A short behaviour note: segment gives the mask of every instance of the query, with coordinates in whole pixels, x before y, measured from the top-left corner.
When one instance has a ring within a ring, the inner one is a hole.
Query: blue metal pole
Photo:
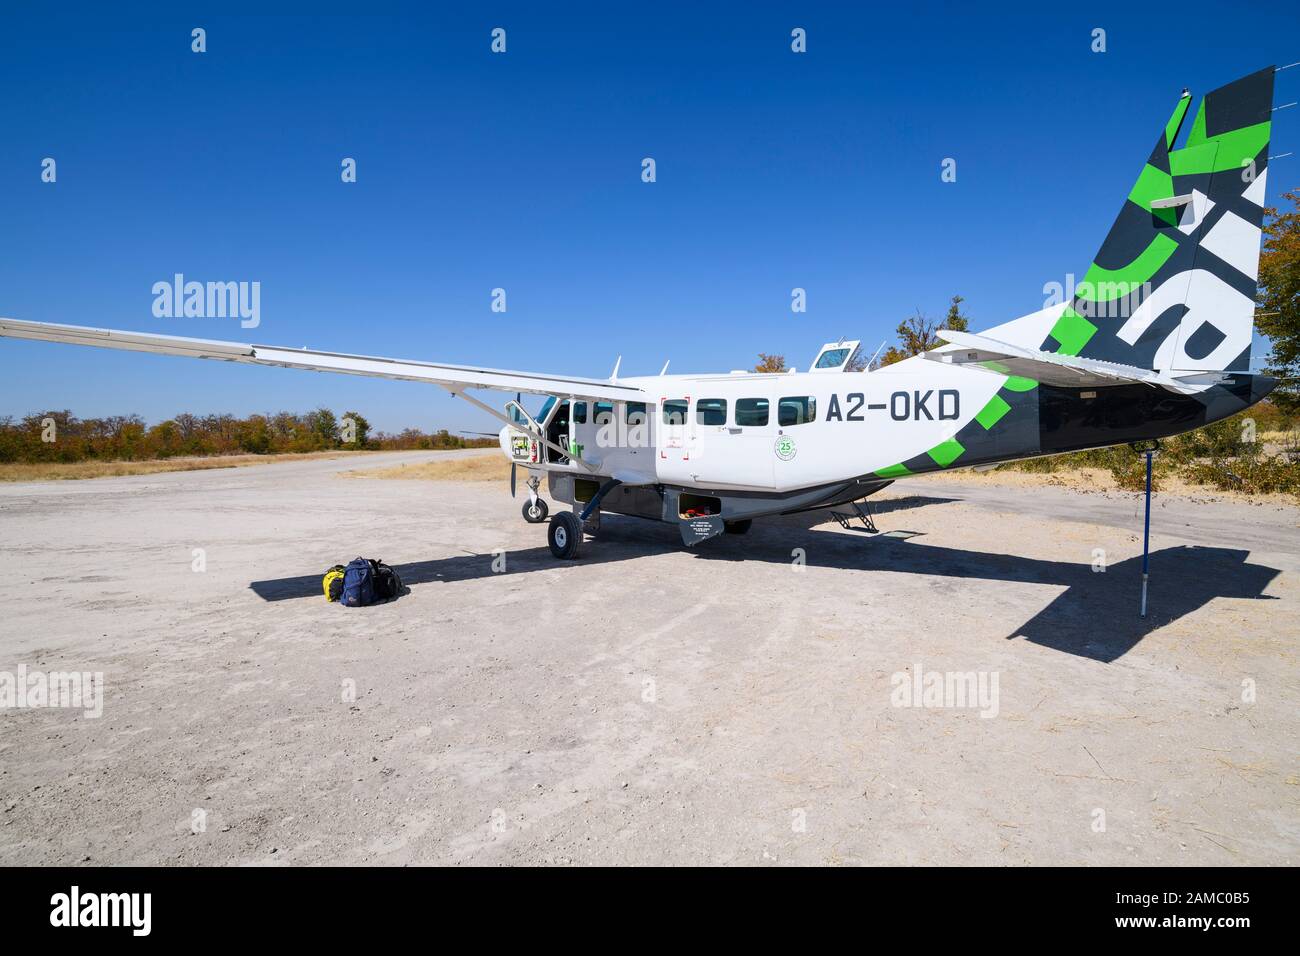
[[[1142,569],[1141,617],[1146,617],[1149,568],[1149,540],[1151,509],[1152,466],[1153,453],[1149,450],[1146,454],[1146,502],[1144,536],[1144,547]]]

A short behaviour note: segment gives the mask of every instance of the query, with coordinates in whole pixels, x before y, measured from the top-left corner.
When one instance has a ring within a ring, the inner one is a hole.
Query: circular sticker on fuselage
[[[774,449],[776,456],[783,461],[790,461],[795,457],[797,450],[794,442],[792,438],[788,436],[781,436],[775,441]]]

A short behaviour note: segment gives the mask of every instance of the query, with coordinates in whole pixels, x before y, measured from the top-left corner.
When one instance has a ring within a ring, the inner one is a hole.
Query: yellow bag
[[[343,565],[335,565],[326,572],[323,579],[323,587],[326,598],[331,602],[337,602],[341,596],[345,569]]]

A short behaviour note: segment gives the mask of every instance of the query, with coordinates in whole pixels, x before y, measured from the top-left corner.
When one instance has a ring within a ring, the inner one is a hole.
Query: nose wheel
[[[549,508],[545,501],[539,498],[525,501],[522,507],[522,514],[526,522],[535,524],[544,522],[548,518]]]

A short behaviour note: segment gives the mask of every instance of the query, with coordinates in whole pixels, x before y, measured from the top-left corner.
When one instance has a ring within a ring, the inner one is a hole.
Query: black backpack
[[[377,560],[371,560],[376,600],[385,601],[394,599],[401,594],[403,587],[400,577],[393,568]]]

